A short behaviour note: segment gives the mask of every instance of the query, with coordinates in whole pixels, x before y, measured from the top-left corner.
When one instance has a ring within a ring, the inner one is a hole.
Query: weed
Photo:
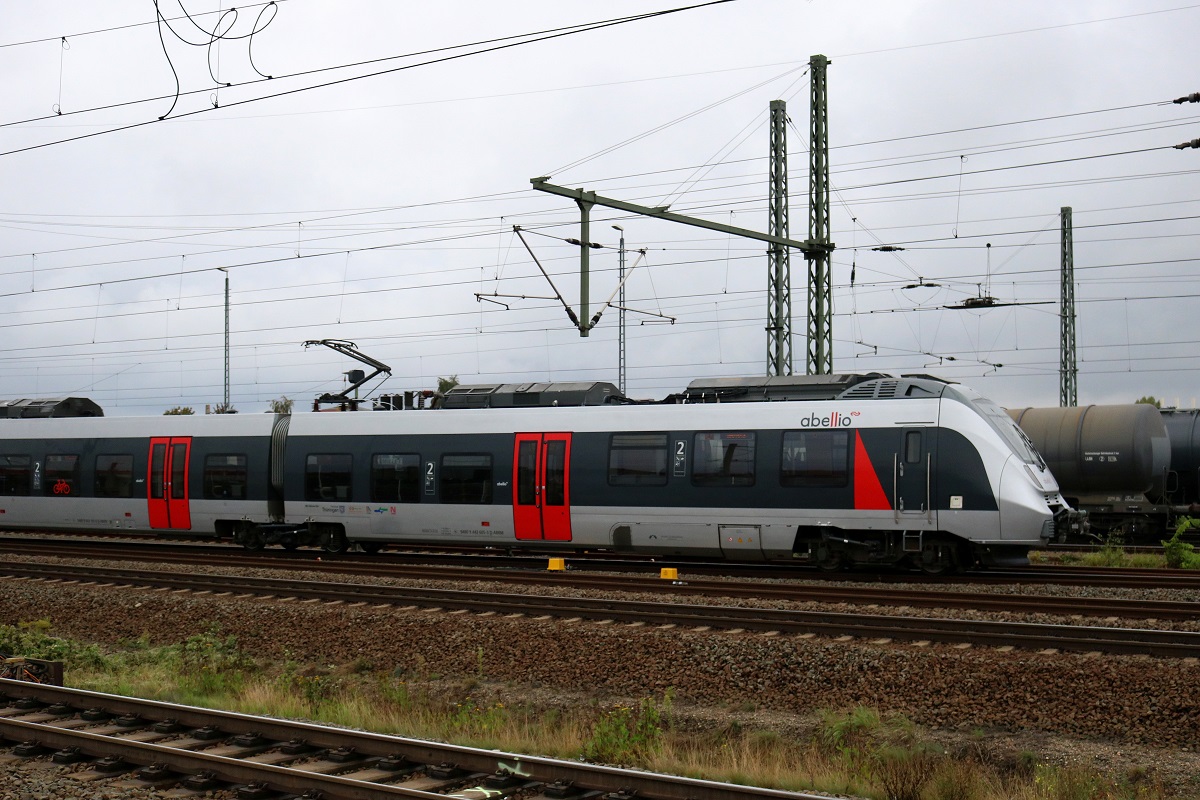
[[[448,722],[457,733],[472,738],[494,738],[508,722],[508,713],[503,704],[498,702],[483,706],[469,697],[462,702],[456,703]]]
[[[239,649],[237,637],[232,635],[224,637],[220,635],[219,626],[213,625],[205,632],[188,637],[183,644],[179,655],[180,684],[183,691],[205,696],[235,693],[243,686],[245,674],[253,665],[251,659]]]
[[[1196,554],[1194,545],[1181,540],[1182,536],[1193,528],[1200,528],[1200,520],[1188,517],[1182,517],[1174,534],[1170,540],[1162,542],[1164,549],[1164,556],[1168,567],[1179,569],[1200,569],[1200,554]]]
[[[52,626],[49,620],[44,619],[31,622],[21,622],[16,626],[0,625],[0,652],[9,655],[63,662],[66,669],[105,669],[109,667],[109,661],[97,645],[78,643],[50,635]]]
[[[877,751],[872,759],[871,772],[883,787],[886,800],[921,800],[922,790],[931,777],[932,768],[937,759],[932,753],[922,748],[887,747]]]
[[[283,692],[301,701],[312,715],[318,715],[327,704],[339,694],[341,687],[340,680],[326,672],[312,668],[301,670],[295,662],[289,660],[281,673],[275,680],[275,685]]]
[[[622,705],[601,713],[592,728],[591,736],[584,746],[584,757],[592,761],[621,764],[640,763],[661,750],[674,694],[668,689],[661,702],[653,698],[644,698],[635,706]]]
[[[1090,800],[1105,796],[1100,793],[1106,790],[1105,781],[1096,774],[1073,768],[1059,768],[1040,765],[1034,775],[1035,796],[1040,800]]]
[[[982,773],[978,766],[944,758],[930,776],[929,787],[930,800],[973,800],[980,797],[984,790]]]
[[[815,744],[819,752],[827,756],[837,758],[844,770],[851,775],[867,777],[871,772],[870,755],[881,744],[887,740],[884,724],[878,713],[871,709],[860,706],[845,714],[823,711],[822,721],[815,734]]]

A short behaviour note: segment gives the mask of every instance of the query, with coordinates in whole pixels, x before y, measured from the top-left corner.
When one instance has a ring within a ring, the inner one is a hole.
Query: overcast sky
[[[219,2],[159,2],[170,27],[157,24],[153,2],[63,2],[0,5],[0,398],[90,396],[114,416],[220,403],[224,389],[224,279],[230,281],[231,402],[246,414],[285,394],[305,409],[358,364],[305,340],[345,339],[393,368],[378,393],[435,387],[440,375],[468,383],[617,379],[617,311],[607,311],[589,337],[581,337],[512,227],[525,228],[525,239],[569,305],[579,307],[577,208],[572,201],[530,189],[530,177],[765,232],[770,101],[787,101],[791,238],[808,237],[809,57],[827,55],[834,299],[834,372],[925,372],[968,383],[1007,407],[1059,403],[1060,208],[1073,208],[1080,403],[1123,403],[1148,394],[1191,408],[1199,396],[1200,150],[1171,147],[1200,136],[1200,105],[1170,102],[1200,89],[1195,56],[1200,6],[1166,0],[950,2],[739,0],[588,30],[573,27],[685,6],[668,2],[286,0],[221,18]],[[592,216],[591,313],[616,289],[618,224],[629,248],[647,250],[627,283],[629,395],[660,398],[698,377],[765,375],[767,262],[764,243],[596,207]],[[805,372],[806,263],[792,255],[793,370]],[[954,308],[981,296],[995,298],[992,309]],[[220,20],[228,40],[202,46]],[[480,302],[475,293],[520,296]]]

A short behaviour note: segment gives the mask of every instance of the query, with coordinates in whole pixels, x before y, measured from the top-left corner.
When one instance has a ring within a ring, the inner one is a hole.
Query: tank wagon
[[[1008,412],[1042,453],[1068,501],[1087,516],[1087,525],[1079,541],[1120,541],[1127,544],[1157,544],[1171,536],[1180,515],[1200,513],[1200,410],[1160,409],[1148,404],[1012,409]]]
[[[829,570],[852,564],[913,566],[935,574],[970,565],[1023,562],[1029,549],[1063,537],[1076,521],[1048,468],[1021,430],[999,407],[966,387],[923,376],[898,377],[876,374],[704,380],[661,401],[635,403],[604,383],[456,386],[429,409],[294,414],[0,419],[0,528],[11,530],[114,528],[230,540],[248,547],[317,545],[336,552],[353,544],[372,552],[389,543],[469,545],[557,553],[595,550],[750,561],[813,562]]]

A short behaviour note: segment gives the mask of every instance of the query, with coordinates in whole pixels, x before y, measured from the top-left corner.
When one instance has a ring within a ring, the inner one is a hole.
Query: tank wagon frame
[[[829,570],[852,564],[910,565],[935,573],[963,566],[1015,562],[1077,523],[1044,463],[1015,424],[995,405],[965,387],[922,376],[899,378],[874,374],[695,381],[686,391],[658,402],[629,402],[609,384],[536,384],[457,387],[424,411],[0,420],[0,529],[119,529],[231,540],[247,547],[318,545],[337,552],[354,543],[371,552],[389,543],[449,543],[557,553],[596,550],[751,561],[812,561]]]

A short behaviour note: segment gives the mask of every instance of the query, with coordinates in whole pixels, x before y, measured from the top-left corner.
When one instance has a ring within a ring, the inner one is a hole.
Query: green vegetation
[[[190,407],[180,406],[176,406],[163,412],[166,415],[194,415],[194,409]]]
[[[0,652],[64,661],[68,683],[79,688],[319,722],[472,746],[615,764],[712,780],[887,800],[1163,800],[1171,794],[1141,768],[1116,777],[1078,768],[1050,766],[1029,752],[1014,753],[992,743],[981,730],[951,750],[932,742],[915,724],[901,716],[883,716],[868,707],[822,712],[809,734],[747,729],[736,722],[695,725],[678,718],[673,692],[616,705],[593,702],[580,707],[524,702],[512,706],[488,696],[521,694],[523,690],[487,684],[483,674],[484,652],[473,653],[477,674],[449,681],[427,673],[419,659],[415,668],[390,672],[362,659],[343,666],[301,664],[289,658],[281,664],[256,662],[229,636],[212,627],[175,644],[154,645],[144,636],[108,650],[55,637],[48,620],[0,627]]]
[[[1151,569],[1173,568],[1182,569],[1200,569],[1200,553],[1196,553],[1193,545],[1181,540],[1181,536],[1192,528],[1200,528],[1200,521],[1187,518],[1180,525],[1172,539],[1162,542],[1164,550],[1163,554],[1130,552],[1117,543],[1107,543],[1097,550],[1086,552],[1035,551],[1030,553],[1030,563],[1043,564],[1054,563],[1069,566],[1105,567]]]
[[[1181,537],[1193,529],[1200,528],[1200,521],[1190,517],[1183,517],[1179,522],[1175,532],[1171,539],[1163,542],[1165,563],[1168,567],[1188,569],[1200,569],[1200,554],[1195,552],[1195,545],[1182,541]]]

